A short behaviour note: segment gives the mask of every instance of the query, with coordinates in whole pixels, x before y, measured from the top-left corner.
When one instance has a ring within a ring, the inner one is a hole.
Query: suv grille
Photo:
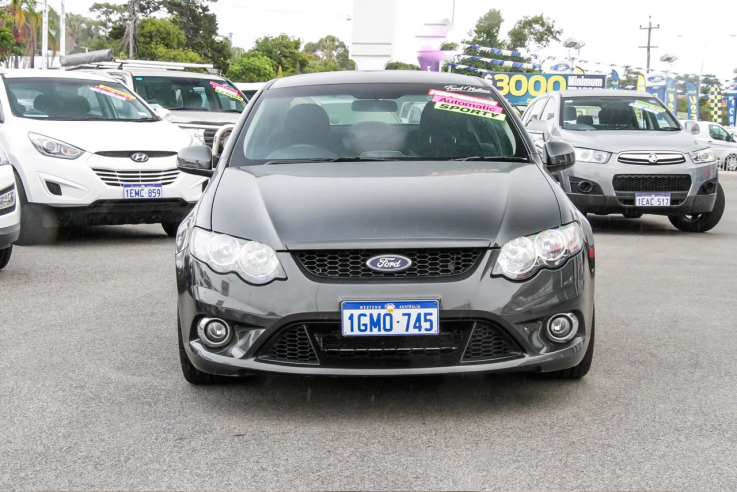
[[[95,154],[106,157],[121,158],[131,158],[132,154],[141,153],[146,154],[150,158],[158,158],[171,157],[177,155],[177,152],[163,151],[100,151]]]
[[[468,272],[476,265],[484,250],[476,248],[460,249],[373,251],[349,250],[302,251],[295,253],[295,257],[308,273],[319,278],[429,278],[449,277],[462,275]],[[381,254],[395,254],[409,258],[413,264],[405,270],[397,272],[382,272],[371,269],[366,264],[369,259]]]
[[[204,140],[207,146],[211,148],[213,147],[214,139],[215,136],[217,132],[217,130],[207,129],[205,129],[204,134]]]
[[[378,336],[344,337],[341,332],[340,322],[310,322],[290,325],[278,332],[264,347],[258,357],[261,361],[289,364],[309,364],[340,368],[359,368],[443,367],[521,357],[523,352],[501,327],[489,321],[459,320],[441,320],[439,335],[401,336]]]
[[[177,169],[164,170],[160,171],[119,171],[99,169],[92,169],[97,175],[106,185],[116,187],[121,187],[125,184],[155,184],[168,185],[173,183],[178,177],[180,173]]]
[[[613,180],[613,186],[615,191],[620,192],[688,192],[691,186],[691,179],[690,175],[616,175]]]
[[[685,163],[686,160],[683,154],[676,152],[627,152],[619,154],[618,161],[625,164],[651,165],[669,165]],[[653,161],[651,161],[651,155],[652,157]]]

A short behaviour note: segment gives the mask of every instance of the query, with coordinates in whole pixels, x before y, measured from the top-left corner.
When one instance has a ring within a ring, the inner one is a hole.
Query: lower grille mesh
[[[518,355],[518,352],[508,339],[499,329],[483,322],[478,322],[474,328],[472,335],[462,359],[463,362],[473,362],[503,358]]]
[[[691,186],[691,179],[690,175],[616,175],[613,180],[613,186],[615,191],[620,192],[688,192]]]
[[[284,332],[268,352],[268,358],[282,362],[297,363],[317,363],[317,358],[304,326],[297,326]]]

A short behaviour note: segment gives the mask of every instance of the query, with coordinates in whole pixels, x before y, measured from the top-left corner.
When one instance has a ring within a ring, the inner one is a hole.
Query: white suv
[[[17,240],[20,229],[20,212],[17,205],[17,198],[14,175],[12,168],[4,150],[0,146],[0,270],[4,268],[9,262],[12,252],[12,245]]]
[[[137,94],[106,75],[75,72],[70,73],[32,70],[10,70],[0,74],[0,140],[16,173],[19,206],[21,210],[21,229],[18,244],[42,244],[54,241],[60,227],[68,225],[104,225],[161,223],[166,233],[174,237],[179,224],[203,193],[208,179],[179,173],[175,165],[178,150],[200,142],[173,124],[162,120]]]

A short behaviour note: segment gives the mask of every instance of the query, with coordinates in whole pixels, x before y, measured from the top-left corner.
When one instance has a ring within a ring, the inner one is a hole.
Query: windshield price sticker
[[[221,84],[211,81],[210,82],[211,86],[215,89],[215,91],[219,93],[240,101],[243,101],[243,99],[239,93],[236,90]]]
[[[136,97],[130,94],[109,87],[104,85],[100,85],[91,88],[91,90],[99,93],[104,94],[117,99],[129,101],[136,100]]]
[[[487,110],[475,109],[468,107],[445,103],[436,102],[434,108],[440,110],[447,111],[491,119],[500,121],[504,121],[507,115]]]
[[[485,99],[456,93],[441,91],[442,90],[431,89],[428,94],[432,96],[442,96],[466,101],[475,103],[488,105],[492,105],[496,106],[498,102],[494,100]],[[433,99],[434,103],[436,101]]]
[[[446,97],[437,95],[433,97],[432,102],[436,103],[446,103],[451,105],[464,107],[497,113],[501,113],[503,112],[502,108],[485,103],[480,103],[467,101],[453,97]]]
[[[635,102],[629,103],[629,106],[639,109],[641,109],[649,112],[658,114],[663,113],[664,109],[656,105],[647,102],[636,100]]]

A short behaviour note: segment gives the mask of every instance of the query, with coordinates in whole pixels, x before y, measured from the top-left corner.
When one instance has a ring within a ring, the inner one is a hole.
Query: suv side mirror
[[[536,119],[528,122],[526,129],[535,140],[539,140],[546,141],[549,135],[549,131],[547,123],[541,120]]]
[[[210,147],[202,146],[195,146],[187,147],[179,151],[177,158],[177,168],[182,172],[195,175],[210,177],[214,174],[213,165],[213,156]]]
[[[546,168],[549,172],[557,172],[569,168],[575,164],[575,149],[569,144],[564,142],[554,141],[550,141],[545,143],[545,149],[547,157]]]
[[[170,110],[161,106],[157,105],[153,105],[154,110],[157,114],[162,120],[171,122],[173,118],[172,119],[172,114]]]

